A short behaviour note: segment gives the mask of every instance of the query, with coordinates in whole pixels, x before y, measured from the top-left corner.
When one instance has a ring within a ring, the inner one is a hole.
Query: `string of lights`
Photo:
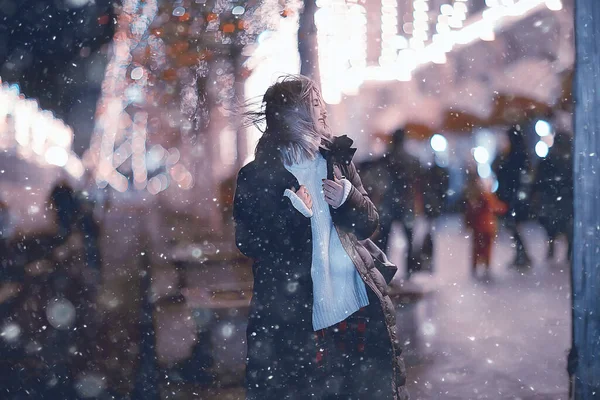
[[[49,165],[61,167],[76,179],[83,175],[83,166],[80,159],[72,150],[73,130],[60,119],[55,117],[52,112],[40,109],[36,100],[24,98],[17,85],[10,85],[0,83],[0,149],[7,151],[14,151],[19,157],[42,166]]]
[[[232,63],[242,61],[231,59],[231,54],[250,44],[272,19],[273,1],[268,1],[269,13],[263,5],[249,5],[242,0],[227,1],[213,0],[201,1],[181,0],[165,3],[154,0],[125,0],[121,8],[97,111],[96,124],[88,158],[95,168],[97,184],[102,187],[109,185],[121,192],[132,189],[143,190],[156,194],[167,189],[173,182],[181,189],[190,189],[194,184],[192,175],[182,163],[195,161],[172,156],[179,153],[176,147],[184,143],[199,150],[195,135],[208,129],[208,123],[212,108],[230,109],[234,99],[235,68],[231,68]]]
[[[132,58],[132,52],[137,48],[157,13],[158,7],[156,0],[124,0],[117,22],[117,30],[113,39],[111,55],[106,71],[101,94],[97,109],[96,123],[89,153],[96,168],[96,182],[102,188],[109,184],[117,190],[122,192],[128,189],[128,179],[116,169],[125,161],[115,162],[115,150],[117,143],[117,136],[121,137],[120,125],[125,113],[125,109],[134,98],[137,91],[128,90],[129,79],[127,74]],[[136,69],[133,77],[143,75],[143,69]],[[137,187],[141,187],[145,183],[136,180]],[[136,148],[134,143],[133,147],[140,151],[140,145]],[[134,157],[139,160],[139,153]],[[139,172],[136,178],[141,179]]]
[[[352,94],[346,82],[352,82],[350,88],[356,88],[366,81],[409,81],[418,68],[429,63],[443,64],[447,61],[446,54],[455,49],[479,40],[490,41],[495,40],[495,31],[501,28],[506,21],[513,21],[545,7],[555,12],[562,9],[562,0],[486,0],[486,8],[480,15],[469,18],[468,0],[455,0],[441,5],[434,24],[431,24],[432,13],[438,10],[431,10],[429,0],[413,0],[413,21],[404,24],[399,33],[397,3],[392,0],[381,0],[380,6],[381,20],[381,51],[378,65],[366,65],[366,54],[368,49],[362,47],[362,43],[367,43],[366,38],[359,40],[356,32],[362,33],[367,18],[350,25],[348,9],[358,1],[345,1],[323,0],[318,2],[319,9],[315,17],[318,33],[319,59],[324,99],[328,104],[336,104],[340,102],[343,94]],[[356,55],[355,63],[348,63],[351,57],[342,50],[352,47]],[[429,31],[435,26],[435,34]],[[359,57],[365,62],[356,62]]]

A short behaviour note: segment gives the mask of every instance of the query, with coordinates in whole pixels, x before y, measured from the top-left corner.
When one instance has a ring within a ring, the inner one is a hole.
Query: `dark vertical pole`
[[[574,398],[578,400],[596,399],[600,397],[600,205],[600,33],[600,0],[577,0],[575,8],[576,58],[574,91],[575,99],[574,195],[574,245],[572,274],[573,290],[573,349],[572,354],[576,354],[575,373],[573,382]]]
[[[317,10],[316,0],[304,0],[304,7],[299,19],[298,42],[298,47],[301,64],[300,73],[313,79],[319,84],[320,80],[318,69],[317,36],[314,15]]]
[[[158,365],[156,352],[154,322],[153,321],[153,305],[151,301],[151,264],[148,249],[142,253],[142,260],[140,292],[141,302],[141,312],[139,324],[140,342],[138,363],[134,386],[131,396],[131,400],[159,400],[160,398],[158,383],[159,379],[158,372]]]

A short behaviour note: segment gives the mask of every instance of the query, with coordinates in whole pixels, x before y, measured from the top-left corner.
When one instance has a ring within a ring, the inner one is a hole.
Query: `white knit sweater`
[[[313,329],[316,331],[333,325],[344,320],[360,308],[369,304],[365,285],[355,268],[354,264],[344,249],[334,226],[329,209],[328,204],[325,199],[322,187],[322,179],[327,179],[327,171],[326,160],[318,153],[315,159],[286,167],[298,180],[300,184],[306,186],[313,202],[312,211],[308,209],[299,197],[289,189],[285,191],[284,195],[290,198],[295,208],[311,220],[313,245],[311,274],[313,283],[314,300],[313,305]],[[345,191],[343,199],[340,205],[344,203],[351,189],[351,183],[344,178],[343,182]]]

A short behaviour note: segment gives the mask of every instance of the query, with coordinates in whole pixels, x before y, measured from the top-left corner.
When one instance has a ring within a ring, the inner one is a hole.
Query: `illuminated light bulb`
[[[460,11],[456,10],[455,11],[452,16],[452,18],[460,20],[464,20],[466,19],[466,15],[465,12]]]
[[[562,1],[560,0],[546,0],[546,5],[549,10],[554,11],[558,11],[562,10],[563,6]]]
[[[179,182],[179,186],[183,189],[187,190],[193,187],[193,183],[194,183],[192,174],[188,172],[186,172],[184,178]]]
[[[440,11],[442,15],[444,15],[449,16],[453,14],[454,8],[449,4],[442,4],[440,8]]]
[[[468,11],[467,6],[465,3],[462,3],[458,2],[454,4],[454,13],[465,13]]]
[[[537,121],[534,128],[538,136],[542,137],[550,135],[552,131],[552,127],[551,126],[547,121],[543,120],[538,120],[540,121]]]
[[[408,47],[408,41],[404,36],[396,35],[395,35],[393,39],[393,43],[395,48],[398,49],[404,49]]]
[[[488,162],[490,157],[489,153],[485,147],[479,146],[473,150],[473,154],[474,158],[478,163],[483,164]]]
[[[495,8],[490,8],[483,11],[482,14],[482,18],[487,20],[491,20],[495,21],[500,19],[501,18],[505,15],[505,9],[502,7],[493,7]]]
[[[495,32],[492,30],[488,30],[490,31],[485,31],[481,33],[480,38],[481,40],[490,42],[495,40]]]
[[[61,147],[51,146],[45,153],[45,159],[49,164],[54,165],[61,167],[65,167],[69,159],[69,155],[65,149]]]
[[[435,64],[445,64],[447,61],[447,57],[445,52],[443,51],[435,51],[437,52],[432,52],[430,55],[429,60]]]
[[[153,195],[155,195],[159,193],[162,189],[161,182],[159,178],[155,176],[149,180],[147,186],[147,190]]]
[[[415,2],[413,6],[414,10],[417,11],[429,11],[429,6],[427,2]]]
[[[463,27],[463,24],[461,19],[453,16],[454,17],[450,18],[448,26],[451,28],[455,29],[459,29]]]
[[[422,31],[415,31],[413,34],[413,38],[422,42],[426,41],[428,38],[428,36],[426,32]]]
[[[414,24],[414,28],[417,30],[426,31],[429,29],[429,25],[427,22],[423,21],[415,21]]]
[[[415,37],[414,37],[410,39],[409,40],[409,47],[412,49],[423,49],[424,47],[424,42],[421,40]]]
[[[445,24],[438,23],[437,25],[436,23],[436,31],[440,34],[445,34],[450,32],[451,30],[449,25]]]
[[[440,134],[436,134],[432,136],[430,140],[430,144],[433,150],[437,152],[441,152],[446,151],[448,143],[446,138],[442,135]]]
[[[543,158],[547,156],[549,152],[549,147],[545,142],[541,141],[540,141],[536,144],[535,149],[535,151],[537,155],[541,158]]]
[[[398,13],[397,8],[397,4],[395,1],[387,0],[382,0],[381,14],[381,55],[378,60],[380,66],[390,65],[394,61],[395,55],[395,49],[393,45],[393,39],[398,32],[397,23]]]
[[[413,19],[416,21],[428,21],[429,19],[428,15],[426,12],[418,11],[414,11],[413,14]]]
[[[127,178],[115,170],[112,170],[108,177],[107,178],[108,183],[116,190],[123,193],[123,192],[127,191],[128,187],[128,183]]]

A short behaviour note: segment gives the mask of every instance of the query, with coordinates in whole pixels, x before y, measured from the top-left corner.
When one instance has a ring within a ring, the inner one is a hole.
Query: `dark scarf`
[[[322,147],[320,148],[320,152],[327,161],[327,175],[330,180],[333,176],[333,165],[337,163],[345,165],[349,165],[357,149],[351,147],[354,141],[346,135],[343,135],[338,137],[334,137],[328,148]]]

